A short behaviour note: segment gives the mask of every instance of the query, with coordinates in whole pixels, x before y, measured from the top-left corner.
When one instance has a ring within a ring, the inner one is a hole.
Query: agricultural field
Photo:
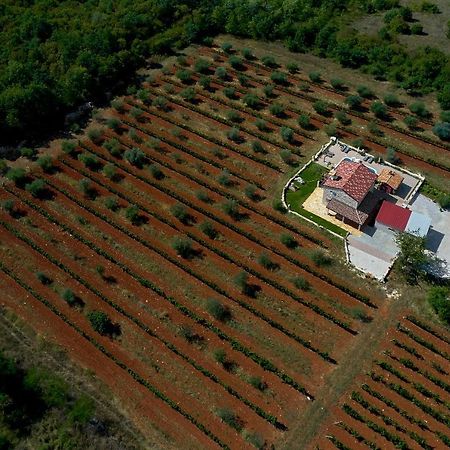
[[[382,448],[417,448],[425,442],[433,448],[448,444],[450,437],[448,412],[449,332],[436,324],[427,325],[410,312],[409,298],[390,296],[387,289],[370,280],[357,277],[345,264],[341,240],[285,213],[279,198],[284,182],[334,134],[355,143],[384,158],[390,146],[403,165],[424,173],[437,196],[450,191],[449,144],[438,139],[432,131],[434,116],[416,117],[413,131],[403,121],[410,113],[406,105],[385,107],[384,114],[374,113],[375,98],[363,98],[351,108],[345,100],[357,87],[310,73],[249,50],[220,45],[196,46],[148,71],[144,83],[97,114],[84,135],[72,140],[54,141],[26,171],[20,159],[2,182],[0,193],[0,271],[1,305],[66,350],[69,357],[96,375],[114,394],[141,433],[161,448],[261,448]],[[378,413],[381,402],[392,402],[392,412]]]

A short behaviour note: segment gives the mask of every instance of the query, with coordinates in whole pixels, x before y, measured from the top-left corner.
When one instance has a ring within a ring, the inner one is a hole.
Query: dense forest
[[[193,42],[200,42],[216,33],[225,32],[240,36],[266,40],[282,40],[291,51],[308,52],[338,60],[343,66],[362,69],[377,78],[393,80],[415,96],[436,90],[442,109],[450,109],[450,59],[436,49],[424,48],[410,54],[398,42],[398,33],[405,32],[411,19],[410,9],[399,6],[398,0],[174,0],[5,0],[0,5],[0,121],[1,145],[43,136],[61,126],[67,113],[73,111],[83,102],[103,100],[108,93],[123,89],[133,77],[135,70],[145,64],[145,59],[154,54],[167,53]],[[368,37],[357,33],[352,26],[352,17],[378,11],[385,12],[385,25],[376,37]]]

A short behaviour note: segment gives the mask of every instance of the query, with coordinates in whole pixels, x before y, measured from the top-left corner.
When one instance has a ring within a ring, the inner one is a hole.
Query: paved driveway
[[[354,236],[352,235],[347,238],[350,261],[354,266],[380,280],[384,279],[398,251],[395,242],[395,235],[391,230],[376,229],[372,227],[364,227],[364,233],[360,236]]]
[[[431,218],[432,224],[427,237],[427,248],[435,254],[440,259],[446,262],[448,265],[440,267],[443,271],[442,276],[450,277],[450,211],[441,211],[439,205],[421,194],[418,194],[409,206],[414,211],[421,213]]]

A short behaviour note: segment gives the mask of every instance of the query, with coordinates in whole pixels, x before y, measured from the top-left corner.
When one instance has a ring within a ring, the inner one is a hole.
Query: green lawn
[[[295,192],[288,190],[286,192],[286,200],[289,205],[290,209],[343,237],[346,237],[347,232],[341,228],[304,209],[302,205],[304,202],[314,190],[317,186],[317,182],[321,179],[322,175],[330,170],[316,163],[311,163],[300,175],[305,183],[301,185],[294,182],[298,188]]]

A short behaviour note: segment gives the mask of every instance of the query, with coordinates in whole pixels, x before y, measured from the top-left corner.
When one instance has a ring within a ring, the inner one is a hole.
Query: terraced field
[[[364,361],[349,364],[354,350],[370,343],[369,339],[391,323],[384,320],[393,306],[374,285],[355,281],[346,269],[336,269],[340,243],[273,207],[274,187],[288,177],[291,170],[321,145],[320,130],[330,119],[311,113],[311,125],[305,130],[296,121],[315,95],[326,96],[335,109],[341,94],[310,83],[311,94],[298,89],[301,74],[291,74],[269,94],[287,107],[276,117],[266,110],[272,100],[261,95],[253,108],[241,101],[250,90],[266,86],[270,71],[256,60],[240,62],[239,70],[228,67],[218,49],[199,48],[204,73],[212,78],[207,89],[197,86],[200,75],[190,74],[183,84],[179,71],[187,67],[171,67],[157,73],[135,96],[127,96],[103,113],[106,126],[63,148],[46,172],[36,168],[16,183],[4,182],[0,190],[0,202],[11,205],[0,212],[1,239],[0,278],[3,305],[25,319],[40,332],[60,343],[70,355],[111,387],[140,428],[155,427],[167,437],[167,444],[179,448],[281,448],[301,431],[302,421],[330,379],[345,370],[350,383]],[[401,321],[389,354],[374,365],[374,372],[363,386],[396,392],[388,378],[402,374],[397,383],[411,394],[423,420],[428,413],[435,421],[422,437],[433,446],[448,442],[445,376],[430,364],[437,363],[447,375],[448,357],[434,334],[435,346],[426,348],[430,333],[410,319]],[[371,394],[362,387],[338,411],[342,425],[331,427],[321,445],[354,448],[349,429],[365,436],[369,412],[359,412]],[[403,161],[447,177],[446,147],[380,123],[393,138],[400,134],[407,149],[408,141],[429,149],[429,157],[399,148]],[[394,432],[384,433],[384,414],[373,419],[379,438],[369,434],[357,446],[421,441],[418,424],[394,418]],[[89,319],[93,310],[105,313],[111,322],[108,330],[93,330]],[[385,147],[368,137],[367,146],[383,153]],[[366,113],[351,113],[355,123],[367,123]],[[28,186],[38,179],[46,183],[37,192]],[[217,67],[226,64],[226,78],[216,76]],[[339,131],[348,139],[357,135],[344,126]],[[235,87],[232,99],[223,94],[224,86]],[[282,130],[288,126],[293,132],[291,139],[283,139]],[[245,71],[247,82],[237,81],[240,71]],[[366,358],[372,358],[376,345],[367,349]],[[190,57],[183,64],[196,64]]]

